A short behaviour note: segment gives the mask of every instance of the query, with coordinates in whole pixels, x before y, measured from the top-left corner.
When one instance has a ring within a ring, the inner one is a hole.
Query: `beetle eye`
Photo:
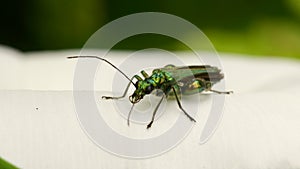
[[[146,94],[150,94],[152,92],[153,88],[153,87],[154,86],[150,85],[146,88],[145,92]]]

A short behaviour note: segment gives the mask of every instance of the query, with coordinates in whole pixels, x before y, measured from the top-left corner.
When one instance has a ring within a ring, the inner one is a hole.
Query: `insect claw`
[[[105,100],[109,99],[112,99],[112,97],[108,96],[102,96],[102,99],[107,99]]]
[[[233,94],[233,91],[227,91],[225,92],[220,93],[223,94],[221,93],[227,94]]]
[[[196,122],[196,120],[192,118],[190,118],[191,121]]]
[[[196,120],[192,117],[185,111],[183,111],[186,116],[193,122],[196,122]]]
[[[151,128],[153,121],[152,121],[147,125],[147,129]]]
[[[220,91],[209,89],[206,90],[212,92],[219,94],[231,94],[234,92],[232,91]]]

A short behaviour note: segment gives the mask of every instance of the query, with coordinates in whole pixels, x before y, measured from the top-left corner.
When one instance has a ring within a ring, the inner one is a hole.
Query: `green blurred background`
[[[150,11],[170,13],[186,19],[196,25],[208,36],[215,46],[218,51],[250,54],[256,55],[282,56],[287,57],[300,58],[300,0],[211,0],[187,0],[183,1],[175,0],[155,1],[143,0],[120,1],[112,0],[24,0],[12,0],[8,1],[2,1],[0,36],[0,43],[14,47],[24,51],[65,49],[74,48],[81,48],[87,39],[98,29],[105,24],[120,17],[133,13]],[[151,47],[157,47],[172,50],[180,50],[184,49],[179,43],[170,38],[158,35],[139,35],[127,39],[114,47],[117,49],[128,49],[133,50]]]

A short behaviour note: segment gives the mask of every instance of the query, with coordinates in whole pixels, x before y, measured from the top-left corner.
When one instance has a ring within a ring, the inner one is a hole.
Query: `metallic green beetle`
[[[161,98],[153,112],[152,118],[150,122],[147,126],[147,130],[151,127],[155,117],[157,111],[164,98],[175,98],[177,102],[179,107],[183,112],[191,121],[196,122],[194,118],[189,115],[183,108],[179,99],[182,93],[184,95],[189,95],[199,93],[206,91],[214,92],[220,94],[229,94],[233,91],[225,91],[225,92],[213,90],[212,86],[224,78],[224,76],[219,68],[208,65],[204,65],[188,66],[177,67],[173,65],[166,65],[165,67],[156,69],[153,70],[150,76],[142,69],[141,73],[144,79],[137,75],[135,75],[131,78],[130,78],[118,68],[108,61],[102,58],[95,56],[72,56],[67,59],[78,58],[94,58],[99,59],[109,64],[117,70],[129,80],[129,83],[126,88],[122,96],[115,97],[111,96],[102,96],[103,99],[120,99],[125,97],[131,84],[136,88],[133,94],[129,96],[129,99],[132,104],[132,106],[127,119],[128,126],[131,113],[135,104],[139,102],[144,96],[149,94],[156,90],[162,91],[155,94],[162,97]],[[136,78],[136,84],[132,81]]]

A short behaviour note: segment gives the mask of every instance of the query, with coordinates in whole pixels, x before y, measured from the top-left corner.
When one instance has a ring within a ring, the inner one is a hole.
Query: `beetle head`
[[[144,81],[137,81],[135,85],[136,89],[132,95],[130,96],[129,97],[130,102],[134,104],[140,101],[145,95],[149,94],[154,90],[154,86],[149,82],[142,80]]]

